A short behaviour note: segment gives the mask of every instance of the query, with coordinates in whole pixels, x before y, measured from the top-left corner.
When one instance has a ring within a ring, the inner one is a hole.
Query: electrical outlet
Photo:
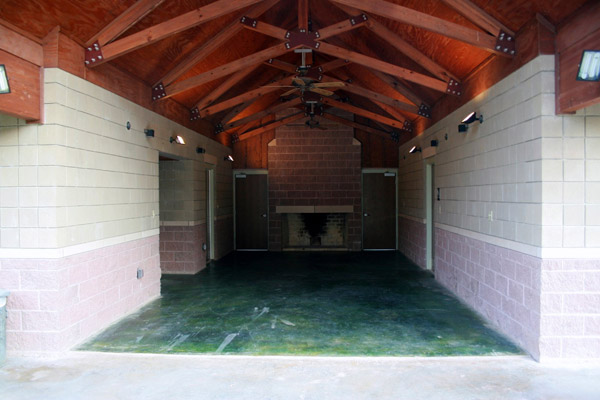
[[[137,271],[137,279],[142,279],[144,275],[144,270],[140,268],[138,268]]]

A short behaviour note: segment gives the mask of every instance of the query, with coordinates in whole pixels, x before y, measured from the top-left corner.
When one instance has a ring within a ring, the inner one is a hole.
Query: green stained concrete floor
[[[402,356],[491,355],[521,354],[520,349],[487,325],[434,280],[432,276],[414,265],[398,253],[388,252],[344,253],[278,253],[247,252],[231,254],[194,276],[165,275],[162,279],[162,297],[113,325],[83,345],[78,349],[96,351],[154,353],[188,353],[269,355]]]

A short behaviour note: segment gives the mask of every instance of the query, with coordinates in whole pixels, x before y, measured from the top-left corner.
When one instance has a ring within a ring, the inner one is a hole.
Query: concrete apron
[[[314,357],[282,356],[228,356],[125,354],[82,352],[69,352],[60,358],[52,359],[19,358],[9,359],[0,370],[0,391],[2,398],[14,400],[29,399],[146,399],[333,399],[442,399],[446,400],[485,399],[572,399],[576,400],[597,399],[600,393],[600,364],[558,365],[539,364],[525,356],[472,357]]]

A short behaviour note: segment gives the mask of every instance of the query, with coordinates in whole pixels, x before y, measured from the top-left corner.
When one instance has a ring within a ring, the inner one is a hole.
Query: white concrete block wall
[[[436,275],[438,279],[521,344],[537,358],[568,357],[600,358],[600,336],[594,325],[600,318],[600,310],[590,299],[600,297],[600,286],[595,278],[600,271],[600,172],[600,105],[592,106],[571,115],[554,115],[554,56],[540,56],[400,148],[399,172],[399,218],[425,223],[424,166],[426,162],[434,163],[435,187],[440,187],[441,201],[434,201],[434,219],[436,230],[444,235],[436,244]],[[424,161],[421,153],[408,154],[408,149],[415,144],[425,148],[433,138],[439,140],[437,155]],[[457,133],[457,125],[472,110],[484,115],[484,124],[473,123],[467,133]],[[576,314],[581,326],[568,332],[558,326],[556,321],[572,321]],[[528,295],[518,299],[506,289],[523,287]],[[528,260],[525,264],[513,266],[515,260]],[[485,252],[473,259],[474,249]],[[448,238],[462,244],[452,246]]]
[[[221,185],[231,186],[231,164],[222,159],[231,149],[60,69],[46,69],[45,74],[45,124],[37,125],[0,115],[0,286],[13,292],[8,302],[10,351],[51,352],[64,350],[159,294],[159,152],[207,166],[205,161],[216,162]],[[186,139],[186,147],[169,143],[169,137],[178,134]],[[224,225],[223,232],[224,248],[231,247],[232,235]],[[42,301],[49,293],[65,301],[50,303]],[[100,293],[95,281],[116,283],[115,287],[102,286]],[[146,128],[155,129],[155,137],[147,138],[142,131]],[[141,281],[135,279],[136,268],[146,269]],[[43,320],[48,313],[56,317],[50,325],[44,325]],[[206,148],[206,154],[196,154],[196,146]],[[223,197],[224,211],[232,211]],[[88,262],[93,259],[98,260],[92,270]],[[103,301],[89,301],[99,296]],[[132,129],[125,128],[129,120]]]

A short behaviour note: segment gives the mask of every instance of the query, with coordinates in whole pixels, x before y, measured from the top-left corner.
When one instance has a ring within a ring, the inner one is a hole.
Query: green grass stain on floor
[[[203,271],[193,276],[164,275],[162,279],[162,297],[114,324],[78,349],[92,351],[151,353],[187,353],[264,355],[394,356],[510,355],[522,353],[520,349],[489,326],[448,291],[437,283],[431,275],[416,266],[400,254],[392,252],[336,253],[272,253],[238,252],[212,263]]]

